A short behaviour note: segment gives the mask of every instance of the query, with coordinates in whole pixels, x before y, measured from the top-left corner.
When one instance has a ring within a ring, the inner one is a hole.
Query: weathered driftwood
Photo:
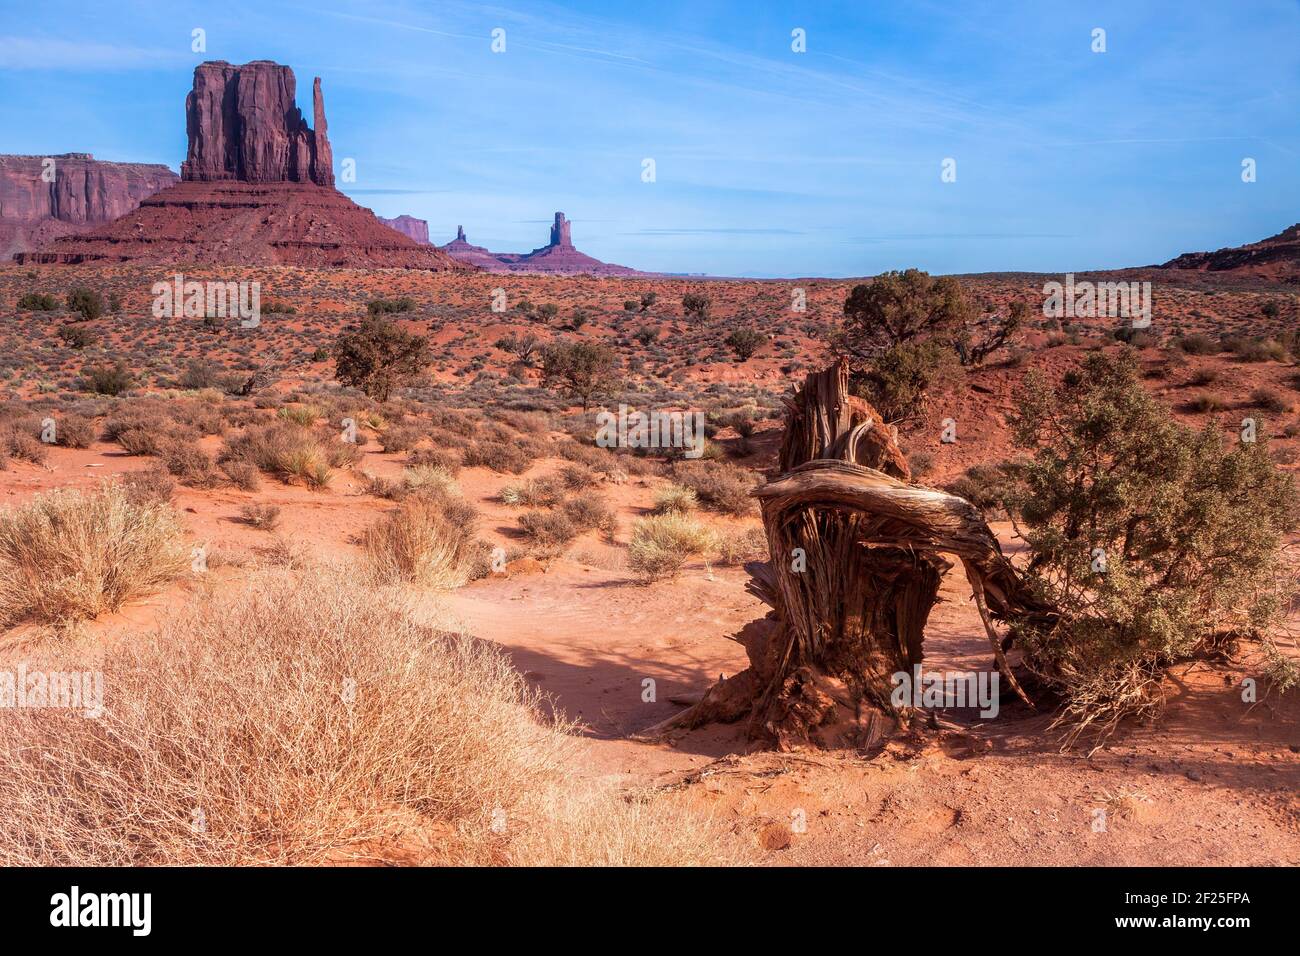
[[[1013,690],[1029,702],[1006,662],[993,622],[1016,612],[1050,615],[1050,609],[1034,604],[977,509],[960,497],[907,483],[908,470],[894,433],[867,403],[848,394],[847,367],[839,363],[808,377],[802,390],[787,402],[786,428],[779,457],[780,477],[756,489],[769,546],[770,561],[751,565],[748,589],[772,608],[767,617],[746,627],[737,638],[750,655],[751,667],[713,686],[696,705],[646,732],[651,737],[713,721],[749,720],[749,732],[782,748],[807,744],[873,746],[912,718],[911,708],[892,705],[892,676],[922,662],[924,629],[951,555],[962,562],[999,668]]]

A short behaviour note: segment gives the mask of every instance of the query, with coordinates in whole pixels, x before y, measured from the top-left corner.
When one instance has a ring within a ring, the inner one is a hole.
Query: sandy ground
[[[745,590],[742,569],[693,565],[677,580],[643,587],[620,565],[630,523],[649,508],[658,478],[602,487],[620,520],[613,544],[589,535],[544,571],[482,580],[433,601],[475,635],[498,643],[562,711],[581,720],[586,758],[579,772],[618,779],[627,785],[683,788],[695,802],[734,821],[736,831],[759,842],[771,864],[901,865],[916,864],[1175,864],[1300,865],[1300,696],[1249,706],[1241,701],[1240,680],[1254,674],[1249,663],[1182,665],[1170,676],[1168,711],[1153,725],[1127,728],[1093,756],[1060,752],[1045,728],[1051,718],[1007,702],[997,719],[973,722],[968,733],[893,744],[882,755],[750,753],[738,726],[707,726],[667,745],[639,742],[630,736],[679,710],[672,698],[701,692],[720,675],[742,669],[746,656],[730,636],[764,611]],[[149,625],[197,587],[218,586],[271,539],[238,519],[240,506],[253,500],[281,505],[284,537],[318,558],[355,554],[357,533],[392,505],[361,494],[361,479],[341,473],[329,491],[313,492],[267,480],[260,492],[178,490],[177,505],[195,542],[235,561],[90,625],[92,634],[118,634]],[[0,475],[0,505],[16,502],[47,488],[82,485],[151,463],[100,443],[84,451],[53,448],[46,468],[17,462]],[[927,631],[927,658],[935,669],[989,669],[992,656],[960,573],[949,575]],[[460,475],[463,492],[482,510],[485,537],[510,546],[517,513],[494,497],[510,478],[469,468]],[[380,454],[372,444],[361,467],[374,474],[397,473],[402,456]],[[561,463],[539,462],[529,474],[546,474]],[[1009,528],[997,528],[1013,549]],[[3,640],[22,641],[22,628]]]

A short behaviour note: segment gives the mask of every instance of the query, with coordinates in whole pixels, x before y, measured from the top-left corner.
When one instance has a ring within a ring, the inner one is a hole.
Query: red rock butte
[[[182,181],[143,200],[137,209],[101,227],[16,256],[20,263],[138,262],[161,263],[184,261],[214,264],[264,265],[275,264],[323,268],[410,268],[442,270],[470,268],[435,248],[418,242],[386,226],[370,211],[336,191],[320,79],[313,81],[313,129],[308,126],[295,102],[296,80],[290,67],[259,60],[238,67],[218,60],[195,67],[193,88],[186,99],[187,157],[182,166]]]

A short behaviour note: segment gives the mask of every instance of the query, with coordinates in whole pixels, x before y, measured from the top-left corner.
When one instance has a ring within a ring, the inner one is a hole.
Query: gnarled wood
[[[779,457],[781,476],[756,489],[769,547],[769,562],[749,565],[749,590],[774,609],[758,628],[750,624],[740,635],[752,663],[749,669],[718,684],[695,706],[645,733],[653,735],[748,715],[750,733],[783,748],[808,744],[872,747],[912,719],[911,708],[892,705],[893,676],[922,663],[924,629],[952,554],[962,562],[1000,671],[1023,700],[1030,701],[1006,663],[992,621],[1023,610],[1050,620],[1052,610],[1033,601],[976,507],[958,496],[909,484],[907,466],[893,432],[867,402],[848,394],[847,367],[841,362],[808,377],[802,390],[787,402],[786,427]]]

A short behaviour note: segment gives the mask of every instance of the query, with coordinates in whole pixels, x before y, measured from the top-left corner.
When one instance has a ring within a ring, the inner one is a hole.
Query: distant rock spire
[[[562,212],[556,212],[550,235],[550,247],[573,248],[570,229],[571,225]]]
[[[458,225],[457,229],[457,233],[456,240],[461,241],[467,241],[463,226]]]

